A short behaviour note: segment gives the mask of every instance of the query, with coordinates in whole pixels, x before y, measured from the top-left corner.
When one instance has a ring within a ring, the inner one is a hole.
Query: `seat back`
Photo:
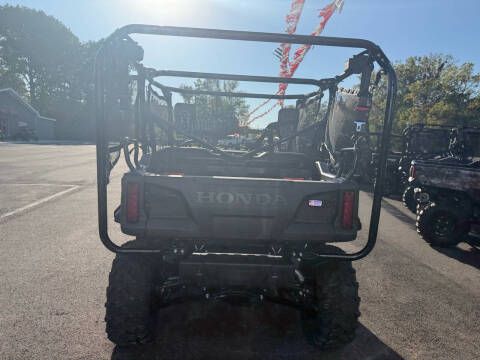
[[[180,103],[176,103],[174,107],[174,123],[176,128],[181,131],[185,132],[189,134],[194,134],[196,127],[196,113],[194,104]]]
[[[147,168],[148,172],[160,174],[180,174],[196,176],[222,176],[245,177],[274,178],[294,178],[311,179],[313,174],[313,163],[305,154],[284,152],[269,152],[261,154],[257,157],[244,159],[240,157],[238,158],[226,159],[203,148],[189,147],[167,147],[153,153],[150,158]]]
[[[339,90],[336,95],[332,108],[328,117],[326,129],[326,137],[325,142],[331,153],[334,154],[344,148],[348,148],[353,146],[353,138],[356,132],[368,131],[368,109],[360,107],[360,97],[352,91],[344,90]]]
[[[289,136],[297,132],[299,121],[299,110],[295,108],[284,108],[279,111],[278,116],[278,129],[280,138],[284,138]],[[295,138],[280,145],[280,150],[283,151],[294,152],[298,151],[297,148],[297,142]]]

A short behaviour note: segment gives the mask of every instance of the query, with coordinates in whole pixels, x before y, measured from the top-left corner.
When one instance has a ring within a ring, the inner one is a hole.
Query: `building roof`
[[[38,119],[43,120],[54,122],[56,122],[56,119],[46,117],[42,116],[39,116]]]
[[[4,89],[0,89],[0,95],[4,95],[5,94],[9,96],[20,104],[27,109],[37,117],[41,117],[38,111],[34,108],[19,95],[16,91],[11,88],[6,88]]]

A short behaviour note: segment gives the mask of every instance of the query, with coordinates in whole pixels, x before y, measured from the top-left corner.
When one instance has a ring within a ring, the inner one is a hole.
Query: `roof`
[[[42,116],[39,116],[38,119],[43,120],[54,122],[56,122],[56,119],[46,117]]]
[[[19,103],[26,108],[35,115],[35,116],[40,117],[40,115],[38,111],[34,108],[19,95],[16,91],[11,88],[7,88],[3,89],[0,89],[0,95],[4,94],[8,95]]]

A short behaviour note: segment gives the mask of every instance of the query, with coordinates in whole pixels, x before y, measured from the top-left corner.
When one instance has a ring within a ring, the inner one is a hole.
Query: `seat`
[[[148,172],[161,174],[181,174],[197,176],[222,176],[245,177],[276,178],[299,178],[308,179],[312,178],[313,170],[313,161],[304,154],[300,153],[286,152],[267,152],[253,158],[232,157],[231,159],[222,157],[206,149],[194,147],[169,147],[160,150],[152,154],[147,169]]]
[[[295,108],[282,108],[278,114],[278,129],[280,138],[284,138],[289,136],[297,132],[298,128],[299,120],[299,110]],[[284,143],[280,144],[280,150],[283,151],[289,151],[287,152],[297,151],[297,142],[295,138]]]
[[[177,174],[177,173],[193,175],[210,175],[209,170],[212,166],[220,168],[227,165],[226,160],[206,149],[197,147],[168,147],[153,153],[150,158],[150,161],[147,167],[148,172],[164,174]]]

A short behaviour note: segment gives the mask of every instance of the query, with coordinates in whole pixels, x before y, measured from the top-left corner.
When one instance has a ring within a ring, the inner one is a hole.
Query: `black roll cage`
[[[105,70],[108,65],[109,49],[118,40],[130,40],[130,34],[157,35],[262,42],[300,44],[334,47],[359,48],[366,50],[357,55],[368,54],[371,60],[377,63],[387,77],[387,95],[378,168],[374,189],[367,244],[360,250],[351,254],[316,254],[317,259],[328,258],[351,261],[361,259],[370,253],[376,242],[381,208],[381,204],[389,145],[394,113],[394,106],[397,88],[396,74],[389,60],[379,46],[367,40],[360,39],[272,33],[209,29],[197,28],[131,24],[118,29],[104,41],[96,57],[95,64],[95,98],[98,216],[100,238],[105,247],[115,253],[158,253],[164,251],[160,249],[134,248],[124,248],[114,243],[109,236],[108,225],[107,189],[111,167],[109,163],[109,148],[106,136],[106,120],[108,113],[105,93],[106,85],[109,80]],[[161,89],[163,93],[161,97],[171,105],[171,92],[186,92],[186,89],[163,86],[154,80],[157,76],[176,76],[230,80],[315,85],[319,87],[319,91],[305,95],[276,95],[209,91],[195,92],[198,94],[257,98],[288,99],[297,99],[306,101],[327,89],[332,91],[341,80],[357,72],[345,73],[334,78],[320,80],[310,79],[207,73],[164,70],[155,71],[141,67],[137,68],[137,87],[145,90],[147,78],[151,84]],[[140,129],[145,136],[146,126],[140,122],[143,109],[142,105],[145,101],[145,91],[138,91],[135,109],[135,135],[138,140]],[[139,145],[137,140],[134,140],[134,164],[138,166]],[[135,167],[129,160],[129,142],[123,145],[127,163],[130,162],[129,166]],[[171,106],[169,106],[169,118],[171,115]]]

